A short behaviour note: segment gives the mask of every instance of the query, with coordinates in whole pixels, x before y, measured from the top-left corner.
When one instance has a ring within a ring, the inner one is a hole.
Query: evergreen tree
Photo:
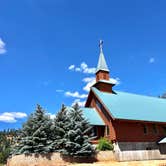
[[[1,132],[0,133],[0,166],[2,162],[2,164],[6,163],[8,157],[10,153],[10,148],[11,144],[9,138],[8,140],[7,135],[5,131]]]
[[[40,105],[37,105],[37,108],[35,112],[29,116],[29,117],[26,123],[24,124],[20,134],[18,144],[14,149],[13,153],[16,154],[20,154],[43,153],[47,153],[52,151],[52,139],[51,130],[52,122],[49,116],[46,115],[44,110],[42,109]]]
[[[61,152],[64,147],[64,145],[66,141],[65,137],[64,137],[66,133],[69,129],[70,121],[69,117],[68,117],[66,108],[63,104],[61,109],[57,114],[54,120],[53,129],[53,136],[54,134],[53,139],[54,141],[53,146],[55,151],[57,151]]]
[[[69,128],[70,127],[66,134],[64,136],[66,140],[65,145],[65,146],[62,152],[64,155],[79,156],[89,156],[93,155],[94,151],[94,149],[92,145],[91,146],[90,141],[89,134],[90,136],[91,127],[88,121],[83,117],[83,114],[79,107],[77,103],[72,109],[68,110],[69,111],[68,115],[70,120]]]
[[[166,99],[166,92],[161,95],[158,97],[161,98]]]

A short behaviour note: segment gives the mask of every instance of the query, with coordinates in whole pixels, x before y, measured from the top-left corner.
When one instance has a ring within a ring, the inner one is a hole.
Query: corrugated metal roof
[[[166,99],[163,99],[155,97],[151,97],[140,95],[133,94],[124,92],[114,91],[118,94],[113,94],[99,91],[99,90],[94,87],[92,87],[92,90],[100,99],[113,116],[115,118],[120,119],[139,120],[149,121],[166,122]]]
[[[103,121],[97,111],[93,108],[89,108],[83,107],[85,108],[81,108],[81,109],[83,112],[84,117],[89,121],[91,125],[105,125]]]
[[[164,138],[158,142],[159,144],[166,143],[166,137]]]

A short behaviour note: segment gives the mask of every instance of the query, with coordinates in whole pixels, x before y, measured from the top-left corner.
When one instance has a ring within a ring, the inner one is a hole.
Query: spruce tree
[[[65,135],[69,129],[70,121],[69,116],[66,114],[68,113],[65,106],[63,104],[61,109],[57,114],[54,120],[53,129],[54,129],[53,132],[54,137],[53,138],[54,141],[53,146],[55,151],[61,152],[63,150],[66,140]]]
[[[90,135],[91,127],[88,121],[83,117],[83,114],[79,107],[77,103],[74,107],[69,110],[68,116],[70,120],[70,125],[69,123],[70,128],[69,129],[65,135],[66,143],[65,141],[65,146],[62,152],[64,155],[77,156],[91,156],[95,152],[93,147],[90,142]]]
[[[16,147],[14,149],[13,153],[16,154],[22,154],[41,153],[47,153],[52,151],[52,139],[51,130],[52,122],[49,116],[46,115],[44,110],[42,109],[40,105],[37,105],[36,111],[32,114],[29,117],[26,123],[24,124],[19,137],[19,140]]]

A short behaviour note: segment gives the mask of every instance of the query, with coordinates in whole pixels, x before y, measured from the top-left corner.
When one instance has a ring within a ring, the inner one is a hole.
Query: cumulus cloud
[[[97,69],[93,67],[89,68],[87,64],[84,62],[82,62],[79,67],[74,66],[76,65],[71,65],[67,68],[70,70],[76,71],[77,72],[81,72],[87,74],[94,74],[96,70]]]
[[[76,65],[71,65],[67,68],[70,70],[74,70],[75,66]]]
[[[74,92],[67,91],[66,93],[65,91],[65,95],[68,97],[81,98],[86,98],[87,96],[87,94],[78,94],[80,93],[76,91]]]
[[[149,63],[154,63],[155,62],[155,58],[153,57],[152,56],[149,60]]]
[[[79,99],[75,99],[72,104],[73,107],[76,103],[81,107],[84,107],[85,106],[85,102],[87,101],[82,101]]]
[[[1,114],[0,115],[0,121],[2,122],[13,123],[17,122],[17,119],[21,119],[27,117],[27,114],[22,112],[5,112]]]
[[[76,72],[81,72],[81,68],[78,67],[76,68],[75,69]]]
[[[6,50],[5,45],[6,45],[2,39],[0,37],[0,54],[2,54],[6,53]]]
[[[95,77],[85,77],[82,81],[86,83],[86,84],[83,88],[84,91],[89,92],[90,91],[90,87],[95,84],[96,80],[95,81]]]

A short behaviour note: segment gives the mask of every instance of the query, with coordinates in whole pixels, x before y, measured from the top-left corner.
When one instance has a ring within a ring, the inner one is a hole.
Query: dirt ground
[[[82,164],[72,164],[69,166],[73,165],[71,166],[166,166],[166,160],[150,160],[146,161],[139,161],[123,162],[119,162],[113,161],[109,162],[111,161],[107,162],[101,162]]]

